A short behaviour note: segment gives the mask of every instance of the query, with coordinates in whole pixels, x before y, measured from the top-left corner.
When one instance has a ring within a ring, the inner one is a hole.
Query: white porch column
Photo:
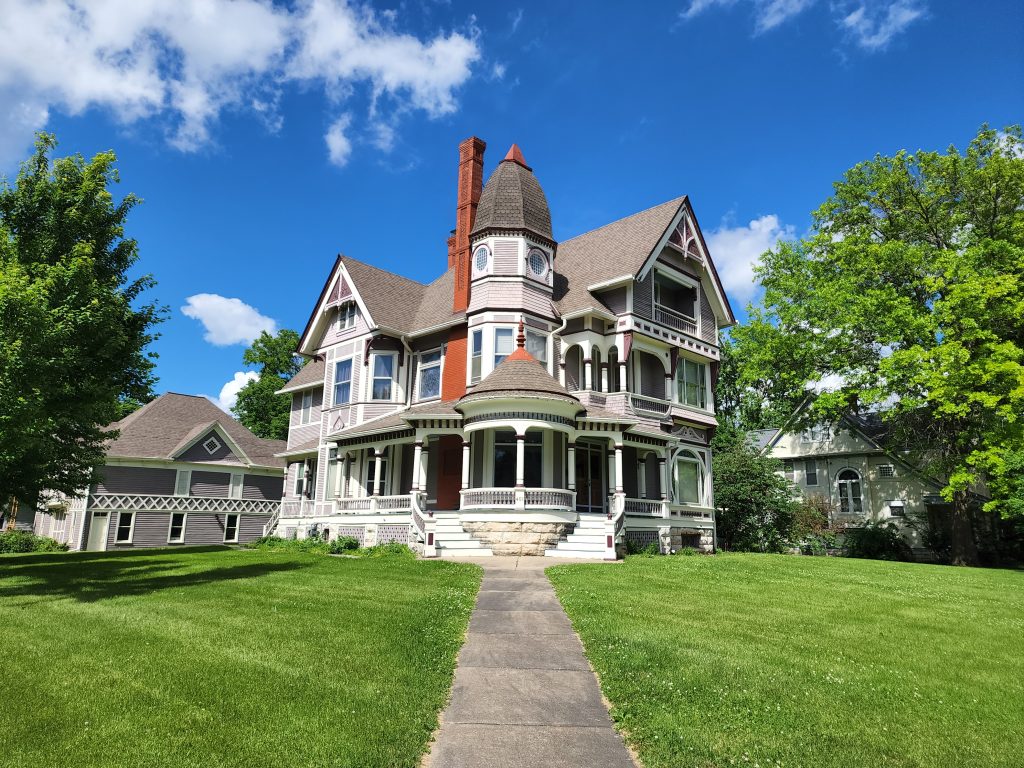
[[[623,445],[620,443],[616,443],[614,453],[615,481],[615,493],[623,493]]]
[[[525,484],[525,434],[516,434],[516,461],[515,482],[516,488],[522,488]]]
[[[383,484],[382,469],[383,449],[375,449],[375,460],[374,487],[372,495],[378,496],[383,495]]]
[[[593,376],[592,369],[593,365],[592,360],[590,357],[584,359],[584,384],[583,389],[588,390],[592,390]]]
[[[607,487],[608,495],[610,496],[614,493],[615,485],[615,468],[616,464],[615,459],[615,455],[613,450],[609,450],[607,453]]]
[[[412,471],[412,491],[416,492],[420,491],[422,471],[422,459],[423,445],[422,441],[416,441],[414,445],[414,453]]]
[[[564,360],[560,360],[558,364],[558,380],[560,384],[564,387],[566,386],[566,376],[565,374],[566,364]]]
[[[673,401],[673,378],[671,374],[667,373],[665,375],[665,399],[669,401]]]
[[[603,361],[600,365],[601,391],[606,392],[610,391],[609,388],[609,364]]]
[[[461,486],[463,490],[469,489],[470,479],[470,443],[467,439],[463,441],[462,464],[462,473]]]
[[[618,363],[619,367],[619,382],[618,391],[623,392],[627,391],[627,384],[626,380],[627,376],[627,362],[623,360]]]
[[[668,498],[668,493],[669,487],[667,471],[667,457],[663,455],[658,457],[659,469],[660,499],[665,502]]]
[[[341,498],[344,474],[347,469],[348,456],[346,453],[344,457],[336,457],[335,478],[335,483],[333,491],[334,498]]]
[[[567,465],[566,469],[567,475],[567,489],[574,492],[576,488],[575,463],[575,443],[569,441],[567,448]]]

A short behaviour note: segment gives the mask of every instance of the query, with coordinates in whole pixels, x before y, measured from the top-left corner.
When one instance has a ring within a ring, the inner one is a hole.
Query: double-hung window
[[[805,459],[804,465],[805,475],[805,484],[808,486],[817,486],[818,482],[816,460],[812,458],[813,459]]]
[[[439,397],[441,388],[441,364],[442,354],[440,349],[422,353],[420,357],[418,399],[425,400]]]
[[[381,401],[391,401],[392,393],[396,358],[395,354],[375,354],[373,358],[373,371],[371,399]]]
[[[171,514],[168,538],[168,543],[183,543],[184,539],[186,520],[186,513],[180,512],[175,512]]]
[[[295,464],[296,470],[294,489],[294,495],[310,497],[315,486],[315,463],[309,459]]]
[[[341,331],[353,328],[355,326],[358,315],[357,305],[353,302],[349,302],[341,306],[338,311],[338,330]]]
[[[483,331],[478,329],[472,332],[471,341],[470,374],[470,382],[474,384],[480,381],[482,374],[482,352],[483,342],[482,337]]]
[[[795,478],[795,465],[793,459],[786,459],[783,463],[785,478],[790,482],[794,482]]]
[[[352,362],[351,358],[344,360],[338,361],[335,366],[334,399],[334,405],[348,404],[351,400]]]
[[[547,335],[535,331],[527,330],[525,343],[526,351],[535,359],[547,367]]]
[[[497,328],[495,331],[494,356],[494,367],[497,367],[506,357],[512,353],[514,346],[513,329],[509,328]]]
[[[313,393],[311,389],[301,393],[300,417],[299,424],[304,425],[309,424],[312,420],[312,411]]]
[[[121,511],[118,515],[115,537],[115,543],[122,544],[132,544],[135,513],[131,512]]]
[[[175,490],[174,495],[179,496],[187,496],[190,494],[191,470],[177,470],[176,475]]]
[[[702,503],[703,489],[703,475],[702,464],[698,457],[690,453],[686,453],[677,461],[677,499],[681,503],[698,505]]]
[[[244,474],[240,473],[231,473],[230,478],[229,497],[233,499],[241,499],[243,496]]]
[[[238,539],[239,524],[240,516],[236,513],[231,513],[226,515],[225,519],[224,538],[224,543],[236,543]]]
[[[702,409],[707,409],[706,365],[691,360],[687,358],[680,358],[677,364],[676,372],[677,398],[679,403]]]

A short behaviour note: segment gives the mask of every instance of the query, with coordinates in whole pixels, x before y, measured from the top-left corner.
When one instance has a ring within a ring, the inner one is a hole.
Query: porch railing
[[[410,526],[411,540],[417,543],[422,549],[420,550],[423,557],[433,557],[437,555],[435,539],[436,522],[431,513],[422,511],[425,505],[425,494],[413,490],[409,495],[411,505]]]
[[[688,317],[676,311],[662,305],[655,304],[655,321],[689,334],[696,337],[698,330],[695,320]]]
[[[670,513],[672,517],[677,517],[691,518],[705,520],[714,520],[714,511],[712,508],[693,505],[681,504],[670,504]]]
[[[633,393],[629,393],[629,399],[630,409],[635,415],[650,416],[654,416],[660,418],[665,417],[669,414],[671,406],[670,402],[666,400]]]
[[[482,488],[461,490],[462,502],[461,509],[548,509],[573,510],[575,503],[575,492],[564,489],[550,488]]]
[[[524,491],[525,498],[524,502],[526,507],[537,507],[570,509],[574,507],[575,493],[569,490],[557,489],[528,489]]]
[[[659,500],[629,498],[625,498],[625,514],[635,516],[663,517],[667,516],[668,507],[666,502]]]
[[[412,511],[412,502],[409,494],[388,496],[376,496],[335,499],[335,511],[342,514],[379,514],[408,512]]]

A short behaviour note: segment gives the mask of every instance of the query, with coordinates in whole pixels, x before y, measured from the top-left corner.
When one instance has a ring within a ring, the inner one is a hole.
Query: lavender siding
[[[228,447],[224,438],[212,430],[179,456],[178,460],[189,462],[214,463],[241,463]],[[211,438],[215,439],[221,446],[211,455],[202,445]]]
[[[100,470],[102,478],[95,488],[94,493],[119,494],[133,493],[140,494],[172,495],[174,491],[176,472],[172,469],[144,467],[116,466],[105,466]]]
[[[554,318],[550,297],[550,292],[539,285],[517,281],[515,282],[491,282],[474,286],[471,297],[469,311],[473,312],[485,309],[522,309],[544,317]]]
[[[514,239],[496,239],[494,242],[494,274],[505,276],[519,274],[519,241]]]
[[[191,478],[190,495],[194,496],[215,497],[228,497],[229,493],[230,474],[221,472],[192,471]]]
[[[270,476],[246,474],[244,478],[243,493],[243,498],[265,500],[281,500],[284,478],[280,476]]]
[[[343,341],[351,340],[355,337],[368,333],[369,327],[361,312],[358,313],[353,327],[346,329],[338,329],[337,321],[337,312],[336,310],[331,313],[330,322],[321,339],[319,347],[321,351],[326,348]]]
[[[205,513],[189,512],[186,518],[184,540],[181,544],[168,545],[168,536],[171,518],[171,512],[136,512],[132,543],[128,544],[119,544],[115,542],[118,518],[118,513],[111,513],[107,539],[107,550],[130,548],[138,548],[224,544],[226,513]],[[266,515],[250,515],[242,514],[239,521],[238,543],[245,543],[255,539],[262,535],[263,527],[270,517]]]

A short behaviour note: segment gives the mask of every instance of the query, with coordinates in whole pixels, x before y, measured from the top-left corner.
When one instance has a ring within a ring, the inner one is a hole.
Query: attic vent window
[[[202,447],[211,455],[215,454],[223,445],[214,437],[211,437],[202,443]]]
[[[893,465],[879,465],[879,471],[880,477],[885,478],[894,478],[894,469]]]
[[[490,251],[486,245],[481,245],[476,250],[474,256],[474,264],[477,272],[483,272],[487,268],[490,256]]]
[[[545,253],[539,249],[533,248],[529,253],[528,259],[530,272],[534,276],[538,278],[546,277],[548,266],[547,258]]]

